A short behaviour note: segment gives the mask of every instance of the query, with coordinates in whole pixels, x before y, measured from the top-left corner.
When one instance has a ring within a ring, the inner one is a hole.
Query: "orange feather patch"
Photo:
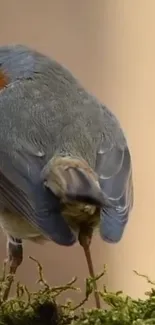
[[[0,72],[0,89],[2,89],[8,85],[8,80],[6,75],[1,71]]]

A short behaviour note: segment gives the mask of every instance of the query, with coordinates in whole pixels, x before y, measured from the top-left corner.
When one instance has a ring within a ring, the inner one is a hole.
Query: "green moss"
[[[106,310],[102,309],[100,310],[96,309],[86,310],[84,308],[84,304],[92,293],[93,289],[93,279],[88,278],[86,281],[86,288],[85,299],[77,306],[72,303],[74,302],[68,302],[64,305],[57,305],[57,298],[64,290],[78,290],[75,286],[76,279],[75,279],[63,286],[55,287],[50,287],[43,278],[42,268],[38,261],[34,260],[38,265],[40,289],[36,292],[29,292],[26,286],[17,283],[16,293],[15,297],[6,300],[6,293],[13,279],[10,275],[6,276],[4,269],[0,284],[0,325],[79,325],[100,325],[104,324],[109,325],[138,325],[155,324],[155,290],[153,287],[147,295],[146,300],[135,300],[130,297],[126,296],[121,292],[113,293],[106,291],[106,287],[100,294],[100,297],[111,307]],[[138,274],[139,275],[145,277],[148,282],[154,287],[155,284],[146,276]],[[101,275],[97,276],[95,280],[96,280],[105,274],[105,270]],[[78,309],[78,317],[76,313]]]

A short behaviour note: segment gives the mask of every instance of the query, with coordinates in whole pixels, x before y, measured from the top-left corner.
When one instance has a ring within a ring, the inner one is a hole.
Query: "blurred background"
[[[96,272],[101,271],[105,262],[109,270],[100,285],[106,284],[110,290],[118,290],[122,289],[127,293],[135,297],[142,297],[148,286],[143,279],[139,278],[133,273],[134,269],[147,274],[155,280],[155,214],[154,210],[155,196],[154,186],[155,182],[155,150],[154,146],[155,130],[155,32],[155,21],[154,17],[155,5],[155,0],[43,0],[11,0],[1,0],[0,21],[0,45],[5,45],[9,43],[19,43],[28,45],[54,58],[68,67],[87,89],[91,91],[108,106],[119,118],[124,129],[131,149],[134,171],[135,201],[134,209],[122,241],[116,245],[104,244],[96,234],[93,241],[92,252]],[[25,258],[24,262],[18,271],[18,279],[25,283],[32,289],[36,287],[37,274],[35,264],[28,259],[29,254],[39,259],[43,266],[46,279],[53,285],[63,284],[71,279],[75,275],[79,276],[78,285],[82,290],[84,286],[84,280],[88,273],[84,256],[81,248],[77,245],[71,248],[61,248],[52,243],[42,246],[25,243]],[[0,262],[3,262],[6,252],[4,235],[0,233]],[[78,302],[83,297],[79,294],[69,295]],[[94,303],[90,300],[89,307]]]

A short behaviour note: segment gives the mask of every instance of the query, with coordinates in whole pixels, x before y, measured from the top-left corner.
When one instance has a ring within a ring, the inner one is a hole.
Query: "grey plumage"
[[[109,242],[118,242],[121,238],[133,204],[132,170],[130,152],[122,129],[118,121],[111,111],[90,93],[74,78],[70,72],[55,61],[43,55],[24,46],[18,45],[0,48],[0,69],[8,79],[8,85],[0,91],[0,206],[3,215],[8,210],[25,218],[36,229],[46,237],[62,245],[71,245],[78,239],[65,222],[61,214],[60,203],[57,197],[42,184],[41,171],[48,161],[54,156],[70,156],[85,160],[94,171],[98,174],[100,186],[109,205],[101,210],[100,221],[100,233],[103,239]],[[2,227],[4,223],[5,218],[1,218]],[[15,236],[20,237],[20,233]]]

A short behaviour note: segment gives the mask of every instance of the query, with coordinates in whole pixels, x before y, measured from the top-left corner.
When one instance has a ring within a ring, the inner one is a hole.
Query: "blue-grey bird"
[[[133,204],[133,191],[131,158],[127,142],[119,122],[111,111],[85,89],[73,75],[64,67],[55,61],[30,48],[20,45],[0,46],[0,223],[8,239],[8,253],[10,261],[10,270],[13,274],[22,261],[22,240],[27,239],[40,243],[47,240],[51,240],[60,245],[70,246],[79,240],[86,253],[90,244],[94,228],[98,225],[102,239],[110,243],[116,243],[120,241],[129,218],[129,214]]]

